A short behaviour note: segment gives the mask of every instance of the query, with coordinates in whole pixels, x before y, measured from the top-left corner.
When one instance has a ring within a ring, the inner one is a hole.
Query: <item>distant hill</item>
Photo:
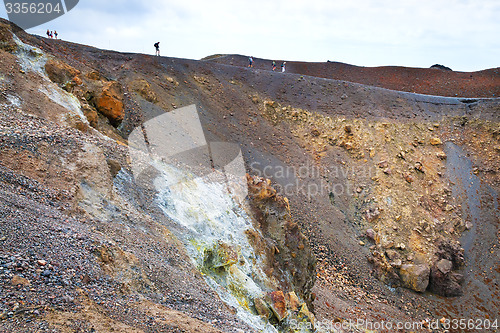
[[[369,67],[362,67],[336,62],[303,62],[286,60],[286,72],[359,83],[394,90],[440,96],[476,98],[500,97],[500,68],[496,68],[473,72],[457,72],[441,65],[434,65],[430,68],[415,68],[395,66]],[[218,55],[203,59],[215,62],[237,66],[248,66],[248,57],[240,55]],[[271,70],[271,65],[273,60],[267,59],[254,58],[254,68],[259,69]],[[278,67],[283,60],[276,60]],[[435,68],[450,70],[436,71]]]

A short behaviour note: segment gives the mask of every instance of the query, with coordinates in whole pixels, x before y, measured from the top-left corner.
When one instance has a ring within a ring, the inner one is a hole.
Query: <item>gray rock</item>
[[[375,231],[374,230],[370,228],[371,229],[367,229],[365,233],[367,238],[371,240],[371,241],[375,241],[376,235],[377,235]]]
[[[452,270],[453,264],[450,260],[445,259],[441,259],[436,265],[439,270],[444,274],[446,274],[450,272]]]

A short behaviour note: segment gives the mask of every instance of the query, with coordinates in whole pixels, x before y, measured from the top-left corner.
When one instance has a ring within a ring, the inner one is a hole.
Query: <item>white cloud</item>
[[[456,70],[477,70],[500,66],[498,62],[500,47],[500,3],[496,0],[365,0],[349,1],[341,0],[275,1],[185,0],[181,2],[170,0],[144,2],[128,0],[82,0],[71,12],[43,26],[29,30],[42,35],[47,28],[56,29],[62,38],[77,42],[120,51],[154,53],[153,42],[161,41],[163,55],[197,59],[213,53],[237,53],[279,59],[319,61],[340,61],[363,66],[398,65],[417,67],[428,67],[435,63],[441,63]]]

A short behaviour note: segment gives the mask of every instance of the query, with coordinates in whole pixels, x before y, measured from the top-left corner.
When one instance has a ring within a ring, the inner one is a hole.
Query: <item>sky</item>
[[[79,4],[67,14],[45,24],[28,30],[31,34],[45,35],[46,29],[57,30],[61,39],[107,49],[125,52],[154,54],[153,42],[160,41],[161,56],[197,59],[214,54],[239,54],[276,60],[319,61],[336,61],[361,66],[384,66],[388,65],[426,68],[438,63],[458,71],[475,71],[490,68],[500,67],[500,0],[296,0],[210,0],[80,0]],[[5,7],[1,6],[0,17],[7,18]]]

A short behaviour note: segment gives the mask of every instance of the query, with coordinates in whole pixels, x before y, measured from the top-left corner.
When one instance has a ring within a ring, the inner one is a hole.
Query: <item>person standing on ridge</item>
[[[58,34],[57,31],[54,31],[54,36],[56,40],[58,38]]]
[[[249,60],[249,63],[248,67],[252,68],[253,66],[253,58],[251,55],[248,60]]]
[[[281,71],[284,72],[285,72],[285,66],[286,62],[283,62],[281,66]]]
[[[160,56],[160,52],[159,45],[160,42],[156,42],[154,45],[156,52],[155,50],[155,54],[156,56]]]
[[[272,71],[275,71],[276,67],[276,63],[274,60],[272,63]]]
[[[47,38],[50,38],[50,32],[48,28],[46,34],[47,34]]]

